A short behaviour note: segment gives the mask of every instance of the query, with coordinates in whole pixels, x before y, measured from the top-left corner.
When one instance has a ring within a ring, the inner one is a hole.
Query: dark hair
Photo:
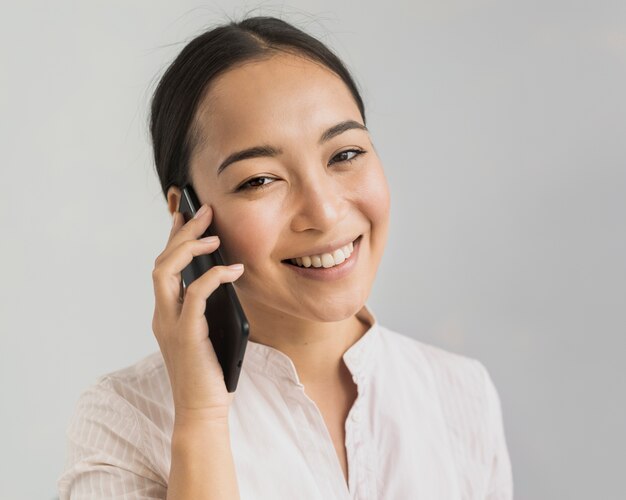
[[[200,129],[194,118],[198,107],[211,81],[235,65],[272,56],[279,52],[286,52],[302,56],[326,66],[344,81],[355,100],[365,125],[364,105],[356,85],[347,69],[339,58],[319,40],[283,20],[274,17],[256,16],[222,25],[201,34],[188,43],[164,73],[157,86],[151,101],[150,128],[156,169],[166,201],[168,188],[173,185],[181,187],[190,182],[189,163],[193,152],[202,139]]]

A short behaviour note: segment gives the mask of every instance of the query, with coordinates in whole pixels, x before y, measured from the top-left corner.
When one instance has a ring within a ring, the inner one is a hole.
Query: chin
[[[304,303],[300,306],[298,315],[314,321],[329,322],[337,322],[345,320],[355,315],[364,305],[364,301],[357,299],[355,294],[350,298],[339,302],[337,299],[317,300],[314,304],[306,305]]]

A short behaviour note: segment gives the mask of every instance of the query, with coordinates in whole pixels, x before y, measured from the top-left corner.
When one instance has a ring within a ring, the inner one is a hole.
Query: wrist
[[[196,451],[212,449],[230,449],[230,434],[228,420],[213,420],[181,419],[177,417],[174,424],[171,440],[172,452],[184,452],[199,449]]]
[[[208,433],[228,431],[229,426],[228,413],[209,411],[184,411],[176,410],[175,415],[173,433],[182,437],[190,434],[197,435],[200,433]]]
[[[228,423],[229,407],[195,408],[184,408],[175,406],[175,425],[179,424],[182,425],[223,425]]]

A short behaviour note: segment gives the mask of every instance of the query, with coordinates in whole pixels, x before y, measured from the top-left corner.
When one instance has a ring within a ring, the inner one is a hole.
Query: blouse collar
[[[248,370],[263,374],[280,382],[289,382],[299,387],[303,387],[291,358],[277,349],[270,346],[249,340],[245,352],[243,366]],[[367,381],[373,363],[369,362],[376,349],[376,343],[380,340],[379,323],[376,317],[366,304],[360,309],[355,316],[370,327],[353,345],[349,347],[343,355],[343,359],[352,375],[355,382],[360,386]]]

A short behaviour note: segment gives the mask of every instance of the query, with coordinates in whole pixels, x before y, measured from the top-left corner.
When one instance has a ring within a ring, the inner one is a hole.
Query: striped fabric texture
[[[242,500],[346,500],[350,499],[509,500],[513,498],[512,472],[504,434],[500,400],[489,374],[479,361],[427,345],[380,325],[367,305],[357,315],[371,327],[342,357],[358,387],[358,395],[345,423],[349,479],[347,483],[322,415],[313,400],[308,397],[290,358],[273,347],[249,341],[229,417],[232,449]],[[159,351],[129,367],[104,376],[81,395],[67,432],[67,466],[57,482],[61,500],[104,499],[166,499],[174,412],[168,375]]]

